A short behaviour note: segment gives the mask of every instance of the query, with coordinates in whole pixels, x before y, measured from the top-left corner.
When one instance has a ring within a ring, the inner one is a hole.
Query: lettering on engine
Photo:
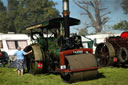
[[[82,49],[81,51],[74,51],[71,53],[76,54],[82,54],[83,53]]]

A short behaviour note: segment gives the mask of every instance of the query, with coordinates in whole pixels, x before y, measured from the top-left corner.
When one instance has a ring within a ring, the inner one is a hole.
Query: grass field
[[[0,85],[128,85],[128,68],[109,68],[111,67],[103,68],[99,69],[99,78],[94,80],[82,81],[70,84],[63,82],[63,79],[62,81],[59,75],[50,74],[48,75],[45,74],[37,75],[36,76],[34,75],[32,75],[28,73],[24,74],[24,76],[20,77],[22,76],[17,76],[17,72],[13,70],[15,70],[15,68],[0,67]]]

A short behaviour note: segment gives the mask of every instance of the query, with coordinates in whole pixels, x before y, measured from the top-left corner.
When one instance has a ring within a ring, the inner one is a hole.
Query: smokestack
[[[63,12],[64,24],[64,28],[65,34],[64,35],[65,37],[69,37],[70,35],[69,22],[69,13],[70,15],[69,8],[69,0],[63,0]]]

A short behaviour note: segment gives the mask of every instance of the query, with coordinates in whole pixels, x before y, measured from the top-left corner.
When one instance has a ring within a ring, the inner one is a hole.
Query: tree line
[[[50,19],[53,18],[60,16],[59,13],[59,11],[55,8],[55,4],[56,5],[58,4],[56,3],[51,0],[7,0],[8,4],[7,6],[1,1],[3,0],[0,0],[0,32],[3,33],[11,32],[20,33],[24,33],[25,29],[25,27],[31,24],[33,24],[45,21]]]

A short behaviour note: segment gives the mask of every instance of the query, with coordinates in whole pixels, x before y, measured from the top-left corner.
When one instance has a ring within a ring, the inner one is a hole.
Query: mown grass
[[[128,85],[128,68],[109,68],[111,67],[103,68],[99,69],[99,78],[97,79],[85,81],[82,81],[70,84],[63,82],[63,81],[60,77],[59,75],[50,74],[48,75],[44,74],[38,75],[34,75],[27,73],[23,75],[25,76],[17,76],[17,72],[13,70],[15,70],[15,68],[0,67],[0,85]]]

